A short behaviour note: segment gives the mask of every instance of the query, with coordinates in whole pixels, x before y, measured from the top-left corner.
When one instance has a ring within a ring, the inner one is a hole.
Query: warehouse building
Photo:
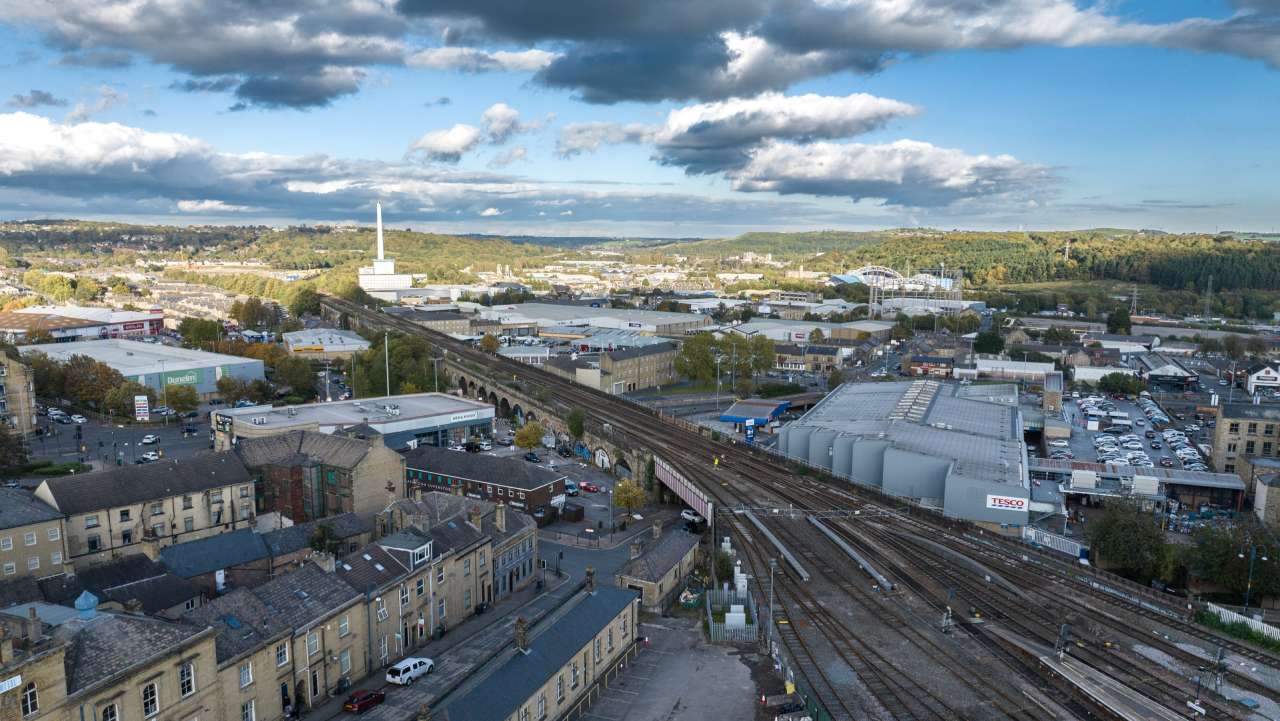
[[[113,338],[137,337],[159,335],[164,329],[164,314],[159,308],[153,311],[117,310],[112,308],[69,306],[32,306],[16,310],[16,313],[81,320],[96,324],[97,328],[97,337]]]
[[[1057,505],[1031,500],[1027,458],[1016,386],[1008,385],[959,385],[924,379],[906,382],[844,383],[798,420],[782,428],[777,446],[783,454],[893,495],[915,499],[928,506],[939,508],[948,516],[1003,525],[1025,525],[1031,515],[1057,513]]]
[[[283,338],[286,349],[292,354],[311,359],[328,360],[351,358],[355,353],[367,351],[370,347],[369,341],[352,331],[323,328],[317,328],[284,333]]]
[[[746,336],[763,335],[775,341],[784,342],[808,342],[815,329],[821,331],[824,339],[853,341],[867,339],[888,339],[895,324],[886,321],[862,320],[843,323],[815,321],[755,318],[747,322],[731,327],[730,331]]]
[[[524,303],[498,306],[480,310],[481,318],[505,323],[535,323],[540,328],[553,328],[567,326],[584,326],[598,328],[630,330],[644,335],[683,336],[688,331],[694,331],[712,324],[711,318],[700,314],[624,309],[544,303]]]
[[[219,409],[211,413],[216,449],[223,450],[230,448],[241,438],[254,438],[284,434],[293,431],[314,431],[327,434],[340,433],[357,436],[380,434],[387,448],[400,449],[423,444],[443,446],[472,437],[490,437],[495,411],[492,405],[442,393],[421,393],[417,394],[357,399],[284,407],[258,406]]]
[[[156,344],[118,339],[105,339],[19,347],[24,356],[40,352],[61,363],[77,355],[88,356],[107,365],[121,373],[126,379],[135,381],[162,394],[166,385],[193,386],[201,398],[209,398],[217,394],[216,382],[223,377],[232,377],[247,381],[264,380],[264,365],[261,360]]]
[[[1131,364],[1137,372],[1138,376],[1153,384],[1162,384],[1182,389],[1186,389],[1198,383],[1199,375],[1189,370],[1178,360],[1161,352],[1136,354],[1131,357]]]

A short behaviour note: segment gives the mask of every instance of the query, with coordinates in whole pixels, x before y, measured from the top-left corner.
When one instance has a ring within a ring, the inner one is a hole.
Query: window
[[[383,599],[380,597],[376,597],[376,611],[377,619],[379,622],[387,620],[389,614],[386,609]]]
[[[130,509],[123,509],[119,511],[119,520],[122,522],[126,522],[130,521]]]
[[[154,536],[160,537],[165,535],[165,523],[158,523],[153,525],[151,529]]]
[[[1256,422],[1251,422],[1247,424],[1247,434],[1257,434],[1258,425]]]
[[[7,576],[10,575],[14,575],[16,572],[16,564],[12,562],[6,562],[3,566],[3,575]]]
[[[254,698],[242,703],[241,712],[241,721],[256,721],[255,712],[255,702]]]
[[[1240,429],[1240,424],[1237,422],[1230,422],[1228,430],[1231,433],[1238,433]]]
[[[1246,442],[1246,454],[1255,454],[1255,441],[1250,440]]]
[[[10,551],[13,546],[12,537],[4,537],[0,539],[0,550],[6,551]]]
[[[240,498],[250,498],[250,486],[241,486],[239,490]]]
[[[1235,471],[1235,464],[1224,464],[1224,473],[1231,473]]]
[[[187,495],[183,497],[182,504],[182,510],[192,510],[193,506],[192,496]]]
[[[122,531],[121,536],[122,544],[127,545],[132,544],[133,540],[133,533],[131,529],[127,529]]]
[[[240,508],[240,520],[249,520],[252,515],[252,510],[250,504],[242,504]]]
[[[179,668],[179,682],[180,692],[183,697],[188,696],[195,692],[194,669],[193,663],[184,663]]]
[[[402,607],[408,605],[410,596],[409,589],[407,584],[402,583],[400,587],[400,604]]]
[[[37,541],[37,534],[33,532],[28,532],[24,534],[24,544],[27,546],[32,546],[36,545]]]
[[[415,550],[413,553],[413,557],[412,559],[414,567],[420,564],[425,562],[427,559],[427,552],[423,550]]]
[[[628,618],[624,615],[621,620],[621,637],[625,639],[628,635]]]
[[[519,714],[519,721],[529,721],[530,717],[528,707],[521,707]]]
[[[1263,443],[1262,449],[1263,455],[1269,456],[1272,455],[1273,443],[1268,441]]]
[[[344,614],[339,621],[339,636],[344,637],[349,634],[349,618],[347,614]]]
[[[144,716],[148,718],[156,715],[159,709],[158,700],[158,689],[155,683],[150,683],[142,688],[142,701]]]
[[[1235,453],[1237,450],[1238,444],[1233,442],[1227,444],[1227,453]]]
[[[275,646],[275,654],[276,662],[278,667],[283,666],[288,663],[289,657],[289,647],[287,642],[281,642]]]
[[[537,701],[536,712],[536,717],[540,720],[546,717],[546,698],[545,693],[540,693]]]
[[[379,640],[379,651],[380,659],[385,662],[388,656],[388,637],[384,634]]]
[[[210,512],[211,520],[212,525],[220,525],[222,522],[223,511],[219,509],[216,509]]]
[[[469,559],[464,559],[463,566],[464,576],[470,576],[471,572],[471,559],[467,558]]]
[[[446,618],[446,600],[442,598],[438,603],[438,612],[437,614],[438,618],[442,620]]]
[[[210,491],[210,504],[218,504],[222,503],[223,499],[222,491],[220,490]]]
[[[341,652],[339,656],[340,664],[340,671],[345,674],[350,672],[351,668],[351,654],[349,649]]]
[[[99,526],[99,520],[97,514],[93,514],[85,516],[85,528],[95,528]]]
[[[1264,427],[1264,435],[1273,435],[1275,431],[1275,424],[1266,424]]]
[[[525,499],[526,495],[525,492],[521,491],[518,495],[521,500]]]
[[[186,611],[194,610],[197,606],[197,600],[194,598],[190,598],[185,602],[184,607]]]
[[[465,589],[463,597],[464,603],[464,610],[469,610],[471,607],[471,589]]]
[[[420,597],[425,594],[425,578],[420,577],[416,583],[416,595]]]
[[[612,653],[614,646],[614,638],[613,629],[609,628],[607,632],[607,651]]]
[[[194,519],[191,517],[186,517],[183,522],[184,526],[184,531],[189,532],[194,531]]]
[[[87,547],[90,552],[96,552],[100,550],[100,537],[96,534],[92,534],[87,537]]]
[[[313,631],[308,634],[306,643],[308,656],[314,655],[318,650],[318,632]]]
[[[26,685],[23,691],[21,702],[22,712],[23,716],[29,716],[39,711],[38,694],[36,682],[32,681]]]
[[[27,566],[28,570],[35,570],[39,569],[40,565],[40,560],[39,556],[33,556],[28,558],[27,562]]]
[[[56,527],[52,527],[47,530],[47,537],[50,542],[55,542],[60,540],[60,529]]]
[[[118,708],[116,704],[110,704],[103,708],[101,715],[101,721],[118,721],[119,717]]]
[[[579,667],[576,659],[572,661],[570,673],[570,688],[575,689],[579,686]]]
[[[593,660],[598,663],[601,659],[601,641],[598,637],[594,639],[593,646]]]
[[[483,569],[486,564],[486,555],[484,550],[479,551],[478,564],[479,568]]]
[[[445,573],[442,565],[437,567],[436,579],[436,583],[440,584],[444,583],[445,579]]]
[[[155,516],[164,514],[163,503],[161,502],[153,502],[150,507],[150,511],[151,515]]]
[[[253,681],[253,676],[252,661],[247,661],[239,666],[239,673],[240,687],[243,688],[249,686]]]

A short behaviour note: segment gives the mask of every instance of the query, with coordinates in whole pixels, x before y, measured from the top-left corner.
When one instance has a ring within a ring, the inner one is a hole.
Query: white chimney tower
[[[384,245],[384,241],[381,210],[381,206],[379,202],[376,205],[376,223],[377,245],[377,260],[385,260]]]

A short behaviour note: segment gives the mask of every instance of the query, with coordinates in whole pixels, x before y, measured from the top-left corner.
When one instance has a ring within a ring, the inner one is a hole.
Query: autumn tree
[[[200,401],[199,396],[194,386],[188,385],[167,384],[165,388],[164,398],[166,403],[170,408],[179,413],[184,413],[196,410],[199,406]]]
[[[219,395],[227,404],[232,405],[245,398],[248,394],[248,389],[246,383],[242,380],[232,376],[226,375],[216,381],[216,387]]]
[[[527,450],[532,450],[539,447],[546,430],[537,422],[529,422],[524,425],[516,432],[514,440],[517,447]]]
[[[500,346],[500,342],[496,336],[492,334],[485,334],[480,343],[480,348],[487,353],[496,353]]]
[[[615,485],[613,492],[613,500],[615,506],[626,509],[628,513],[633,513],[645,504],[647,498],[643,487],[633,479],[624,479]]]

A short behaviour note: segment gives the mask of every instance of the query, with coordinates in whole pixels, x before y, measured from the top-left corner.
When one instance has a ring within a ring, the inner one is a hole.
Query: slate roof
[[[633,346],[625,349],[606,351],[605,353],[611,360],[615,362],[672,352],[676,351],[676,344],[669,342],[665,342],[651,345],[639,346]]]
[[[347,469],[355,468],[368,453],[370,446],[365,441],[311,431],[294,431],[281,434],[240,440],[236,447],[236,452],[247,467],[254,468],[269,465],[292,466],[320,463],[330,466]]]
[[[266,543],[252,528],[245,528],[166,547],[161,550],[161,560],[170,571],[183,578],[192,578],[200,575],[266,558],[270,555]]]
[[[681,530],[667,532],[646,546],[639,557],[628,561],[616,574],[649,582],[657,582],[673,569],[689,551],[697,546],[699,541],[698,537]]]
[[[490,502],[439,492],[422,493],[422,500],[400,499],[391,506],[409,516],[420,516],[430,530],[437,527],[446,528],[449,521],[465,524],[469,508],[478,507],[482,510],[481,529],[492,538],[496,548],[506,540],[535,526],[536,522],[527,514],[508,507],[506,519],[506,531],[499,531],[494,521],[496,505]],[[437,555],[445,551],[459,546],[441,545],[453,542],[474,543],[474,539],[442,530],[439,534],[429,534],[436,544],[433,550]],[[379,542],[388,546],[388,537]]]
[[[309,547],[311,538],[316,528],[322,525],[330,527],[339,539],[347,539],[365,533],[371,533],[373,529],[370,523],[353,513],[345,513],[334,516],[296,524],[290,527],[267,532],[261,536],[270,554],[276,556],[286,555]]]
[[[67,642],[65,665],[68,694],[76,693],[127,670],[144,666],[159,657],[171,654],[173,650],[214,631],[200,626],[124,614],[99,613],[92,619],[73,619],[54,630],[54,636]]]
[[[193,624],[212,626],[216,632],[215,643],[217,660],[219,664],[228,662],[280,638],[291,635],[292,629],[277,619],[275,614],[248,589],[238,588],[208,601],[202,606],[185,614],[183,618]]]
[[[307,564],[296,570],[277,577],[250,590],[256,597],[263,602],[279,621],[295,629],[305,626],[333,613],[358,599],[362,596],[334,574],[330,574],[313,564]]]
[[[508,718],[550,680],[605,627],[639,596],[634,590],[601,586],[593,594],[584,596],[568,613],[531,640],[528,654],[517,652],[464,696],[449,705],[447,711],[451,721],[490,721]],[[626,643],[628,639],[617,639],[617,643]]]
[[[149,464],[123,466],[101,471],[47,479],[43,483],[55,500],[58,509],[67,515],[73,515],[145,502],[180,495],[198,493],[219,487],[252,483],[249,472],[234,452],[208,452],[181,460],[163,460]]]
[[[43,598],[50,603],[69,606],[86,590],[103,599],[123,604],[134,598],[141,602],[144,613],[153,614],[166,610],[190,599],[199,597],[204,593],[200,587],[167,571],[164,565],[141,554],[135,554],[113,561],[94,565],[78,570],[73,576],[61,575],[41,579],[38,583]]]
[[[428,445],[405,451],[406,470],[417,470],[525,490],[538,489],[566,476],[562,473],[554,472],[515,457],[500,457],[455,451]]]
[[[27,525],[51,521],[61,518],[63,514],[36,498],[31,491],[15,488],[0,488],[0,529],[18,528]]]
[[[38,580],[30,576],[22,576],[5,581],[0,581],[0,608],[5,608],[18,604],[42,600],[42,596]]]
[[[357,591],[364,593],[375,591],[404,576],[409,570],[390,553],[376,544],[371,544],[337,561],[335,574]]]

